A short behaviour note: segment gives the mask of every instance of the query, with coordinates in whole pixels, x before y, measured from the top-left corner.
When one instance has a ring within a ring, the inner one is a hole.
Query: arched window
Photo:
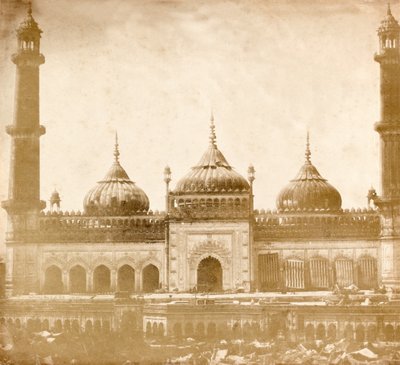
[[[344,337],[348,340],[353,340],[354,336],[353,330],[353,326],[351,324],[347,324],[344,330]]]
[[[81,266],[79,265],[75,265],[77,266],[72,267],[69,273],[70,288],[70,292],[73,293],[82,293],[86,292],[86,273],[85,269]]]
[[[104,265],[101,265],[96,267],[93,273],[93,288],[94,292],[99,293],[111,292],[110,291],[111,282],[110,275],[110,269]]]
[[[358,285],[360,289],[373,289],[377,287],[377,266],[376,259],[372,257],[368,256],[363,256],[358,262]]]
[[[316,331],[316,339],[319,340],[324,340],[326,336],[326,333],[324,324],[320,323],[321,324],[318,324]]]
[[[348,286],[354,283],[353,266],[353,262],[351,259],[343,258],[339,258],[335,260],[335,267],[336,283],[341,287]]]
[[[287,259],[285,266],[285,282],[287,288],[300,289],[305,289],[304,274],[304,261],[297,259]]]
[[[127,265],[124,265],[118,269],[118,290],[120,291],[124,291],[133,292],[135,289],[135,271],[131,266]]]
[[[157,267],[155,265],[149,264],[143,269],[142,276],[143,283],[142,287],[144,292],[153,292],[159,288],[159,271]]]
[[[329,263],[327,259],[320,257],[312,257],[309,262],[310,266],[310,284],[313,289],[325,289],[330,287],[330,283],[329,276],[330,276]]]
[[[63,293],[62,273],[60,268],[56,266],[53,265],[46,269],[45,274],[45,279],[43,291],[47,294],[58,294]]]
[[[336,325],[332,323],[330,325],[329,323],[327,334],[328,340],[332,341],[336,340],[337,335],[336,331],[337,333]]]
[[[393,341],[394,339],[394,329],[393,325],[389,324],[387,324],[384,329],[385,337],[386,341]]]

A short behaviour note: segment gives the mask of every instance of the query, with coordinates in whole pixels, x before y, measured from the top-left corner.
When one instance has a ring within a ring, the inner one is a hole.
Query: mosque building
[[[9,216],[6,237],[6,295],[12,297],[30,293],[45,294],[137,292],[261,292],[289,290],[299,291],[328,290],[336,284],[343,287],[353,284],[364,290],[374,288],[382,283],[392,287],[400,287],[400,113],[400,26],[389,9],[378,30],[380,47],[375,56],[381,71],[381,120],[374,126],[381,139],[382,190],[380,196],[372,189],[368,192],[369,207],[364,209],[343,209],[341,195],[319,172],[312,162],[309,141],[307,137],[304,162],[296,176],[282,189],[276,200],[276,210],[254,210],[253,186],[256,170],[250,165],[246,178],[233,168],[218,146],[214,121],[211,117],[209,142],[204,141],[205,151],[196,165],[172,187],[170,167],[165,167],[166,212],[151,212],[146,187],[139,187],[122,167],[117,136],[115,143],[114,157],[108,172],[83,198],[83,210],[61,212],[61,198],[56,190],[51,196],[49,210],[45,211],[46,203],[40,198],[40,138],[47,131],[39,122],[39,68],[46,60],[40,52],[41,31],[30,10],[17,30],[17,51],[11,58],[16,67],[15,105],[13,123],[5,128],[11,139],[11,157],[8,200],[1,203]]]

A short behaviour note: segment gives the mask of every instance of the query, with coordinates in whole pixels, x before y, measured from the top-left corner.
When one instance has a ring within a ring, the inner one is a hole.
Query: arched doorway
[[[222,291],[222,274],[223,276],[222,268],[220,262],[215,258],[210,256],[200,261],[197,271],[197,287],[199,291],[204,291],[209,292],[214,291]]]
[[[131,266],[127,265],[123,265],[118,271],[118,290],[120,291],[124,291],[133,292],[135,289],[135,271]]]
[[[69,274],[70,288],[70,292],[73,293],[82,293],[86,292],[86,273],[85,269],[81,266],[77,265],[72,268],[71,269]]]
[[[45,273],[45,277],[44,286],[43,290],[45,294],[58,294],[63,293],[62,273],[60,268],[56,266],[53,265],[46,269]]]
[[[109,292],[110,290],[110,283],[111,285],[110,276],[110,269],[103,265],[99,265],[101,266],[96,267],[93,274],[93,288],[94,292],[99,293]]]
[[[143,278],[143,291],[146,292],[153,292],[159,288],[159,271],[157,267],[151,264],[148,264],[143,270],[142,276]]]

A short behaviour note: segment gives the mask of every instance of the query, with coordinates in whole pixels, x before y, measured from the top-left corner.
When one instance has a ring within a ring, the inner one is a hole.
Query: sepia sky
[[[47,60],[41,67],[41,122],[48,131],[41,139],[41,196],[47,201],[55,185],[61,194],[63,210],[81,209],[85,193],[105,175],[113,160],[114,131],[118,130],[122,165],[130,176],[149,196],[151,209],[164,210],[164,188],[162,172],[167,163],[173,172],[172,187],[200,158],[208,143],[210,110],[214,111],[218,145],[231,165],[245,176],[249,162],[255,165],[255,208],[274,208],[277,194],[296,174],[303,162],[306,133],[310,129],[312,161],[324,177],[341,192],[344,208],[365,207],[367,190],[373,184],[380,192],[379,139],[372,126],[379,118],[379,66],[372,60],[378,44],[376,29],[386,13],[386,2],[361,0],[274,0],[143,1],[139,0],[34,0],[33,14],[43,31],[41,49]],[[0,199],[7,199],[10,140],[3,127],[12,122],[15,69],[10,59],[16,45],[14,29],[23,18],[25,11],[23,1],[2,0],[0,81],[2,86],[0,97],[1,132],[0,137]],[[400,8],[395,1],[391,6],[395,18],[400,17]],[[1,230],[4,231],[6,214],[1,211]]]

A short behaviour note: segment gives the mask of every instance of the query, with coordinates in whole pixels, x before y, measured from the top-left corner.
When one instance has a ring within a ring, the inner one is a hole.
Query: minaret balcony
[[[44,126],[40,125],[38,127],[30,128],[24,128],[18,127],[14,125],[10,125],[6,126],[6,133],[13,137],[18,138],[39,137],[47,132]]]
[[[10,200],[2,201],[1,203],[1,207],[7,211],[10,214],[25,213],[31,210],[34,210],[39,212],[44,209],[45,209],[46,205],[46,202],[40,200],[34,201],[23,201],[12,199],[8,199]]]
[[[21,50],[18,52],[13,54],[11,57],[12,62],[18,66],[26,66],[35,67],[39,66],[44,63],[45,63],[45,57],[40,53],[36,51],[27,49],[25,50]]]
[[[399,62],[399,49],[397,48],[384,48],[386,49],[382,49],[379,53],[375,53],[374,56],[374,60],[379,63],[386,64],[395,64]]]
[[[383,121],[375,123],[374,128],[378,133],[385,134],[400,134],[400,120],[394,122],[392,121],[387,121],[389,122]]]

